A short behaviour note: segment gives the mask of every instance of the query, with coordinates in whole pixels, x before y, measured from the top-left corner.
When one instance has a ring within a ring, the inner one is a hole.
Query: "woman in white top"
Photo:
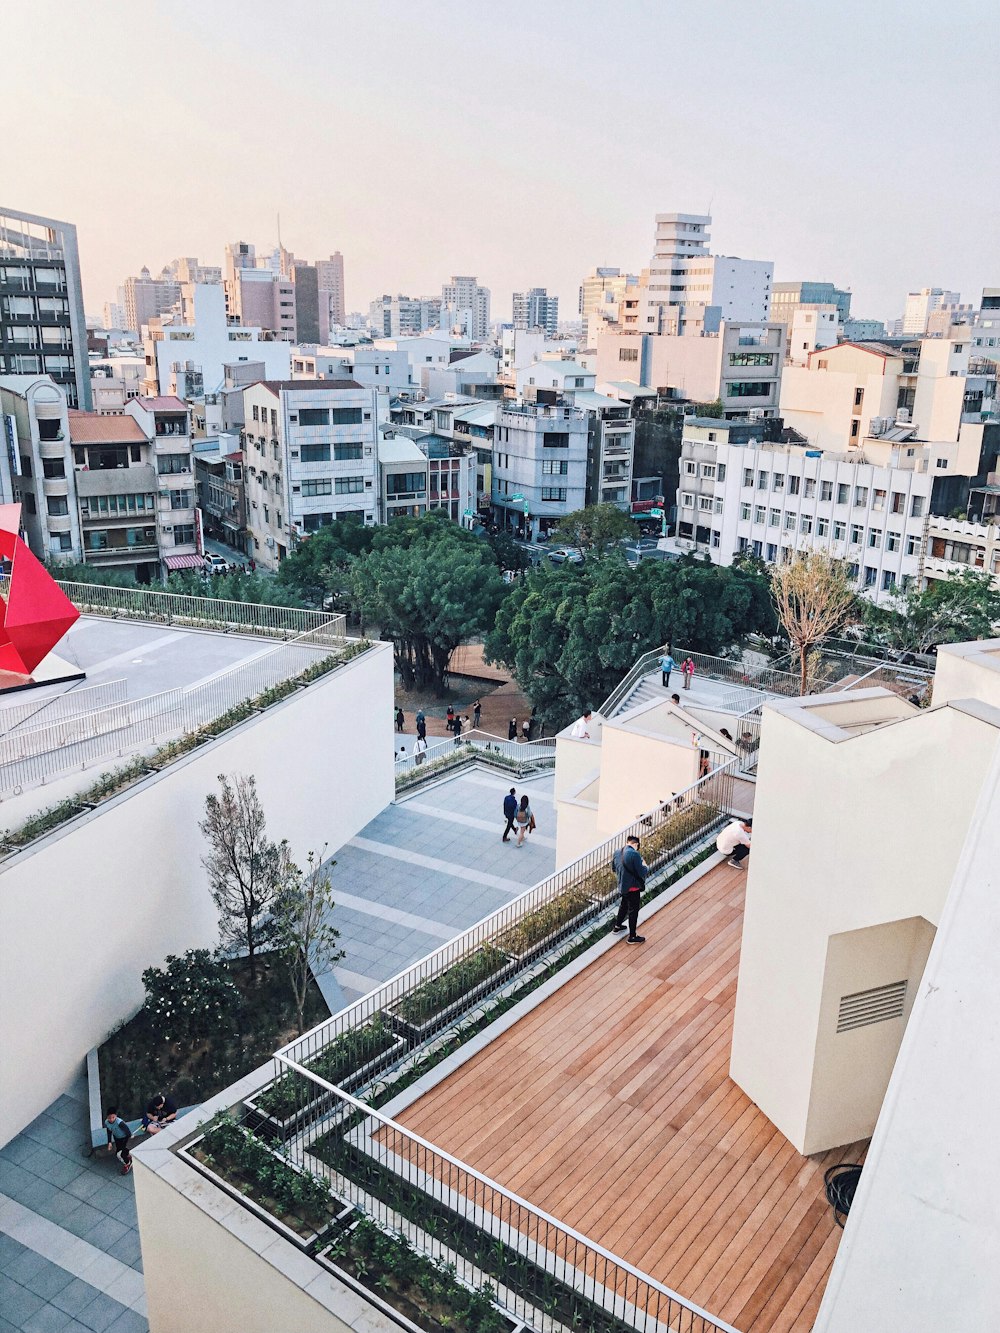
[[[518,809],[515,815],[515,821],[518,833],[516,843],[518,847],[522,845],[533,821],[533,817],[527,794],[521,796]]]

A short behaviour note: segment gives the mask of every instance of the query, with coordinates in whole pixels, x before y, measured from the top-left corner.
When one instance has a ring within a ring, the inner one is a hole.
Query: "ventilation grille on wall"
[[[897,1018],[903,1015],[908,981],[902,980],[897,982],[844,996],[840,1000],[837,1029],[839,1033]]]

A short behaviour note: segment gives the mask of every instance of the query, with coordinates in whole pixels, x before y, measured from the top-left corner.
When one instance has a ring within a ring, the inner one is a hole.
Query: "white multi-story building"
[[[519,530],[532,540],[544,539],[565,515],[583,508],[586,502],[588,453],[588,414],[583,410],[563,403],[521,402],[499,406],[493,451],[492,498],[495,520],[509,530]]]
[[[438,329],[441,323],[442,311],[442,298],[413,298],[400,294],[393,296],[385,294],[372,301],[369,308],[369,321],[374,338],[387,337],[395,338],[417,336],[429,330]]]
[[[579,312],[585,324],[592,315],[613,312],[613,317],[617,319],[617,310],[628,289],[638,285],[639,279],[637,275],[623,273],[618,267],[595,267],[583,280],[579,290]]]
[[[448,326],[460,328],[465,335],[474,341],[484,341],[490,337],[490,289],[479,285],[476,276],[453,276],[442,288],[442,323],[447,322]],[[445,308],[448,312],[446,320]]]
[[[405,350],[376,347],[372,342],[360,342],[352,344],[294,348],[292,354],[292,379],[352,379],[366,387],[394,396],[411,396],[416,386],[410,357]]]
[[[244,390],[244,445],[247,527],[254,559],[266,569],[276,569],[302,536],[336,520],[355,515],[368,525],[376,522],[376,461],[377,393],[350,379],[264,380]]]
[[[545,287],[536,287],[524,292],[515,292],[512,299],[513,315],[512,322],[515,330],[542,329],[549,336],[555,336],[558,326],[558,297],[549,297]]]
[[[156,526],[161,561],[166,573],[200,566],[203,546],[199,514],[197,510],[192,456],[191,415],[188,405],[174,395],[134,397],[126,403],[124,411],[135,419],[145,436],[153,445],[151,461],[156,470],[157,492]]]
[[[599,337],[597,345],[597,384],[602,385],[627,381],[660,391],[661,395],[702,403],[721,400],[726,416],[738,417],[753,409],[765,416],[777,416],[782,379],[785,348],[785,325],[723,322],[718,333],[698,336],[687,334],[649,334],[608,331]]]
[[[931,510],[947,507],[956,482],[966,483],[986,466],[982,437],[958,443],[917,441],[912,428],[895,428],[888,437],[864,439],[863,447],[849,451],[822,450],[799,444],[764,442],[762,423],[691,417],[685,422],[679,466],[677,547],[709,555],[714,563],[728,565],[740,552],[748,552],[771,564],[791,558],[794,551],[818,550],[845,562],[860,591],[879,601],[922,579],[922,557]]]
[[[638,288],[623,304],[622,327],[653,334],[716,332],[723,321],[768,321],[774,263],[711,255],[708,246],[711,215],[657,214],[654,253],[649,268],[643,271]]]
[[[813,305],[801,304],[789,311],[787,326],[787,359],[791,365],[806,365],[811,352],[824,349],[837,344],[840,331],[839,312],[835,305]]]
[[[263,362],[268,378],[287,378],[290,373],[292,343],[265,336],[261,327],[230,324],[227,318],[224,292],[222,286],[197,284],[185,290],[185,306],[194,312],[194,320],[184,323],[162,323],[149,329],[145,342],[146,372],[145,391],[154,394],[165,394],[170,391],[172,375],[190,369],[189,379],[192,387],[199,375],[203,393],[215,393],[224,386],[225,365],[242,361]]]
[[[10,375],[0,377],[0,503],[22,502],[21,519],[30,549],[39,560],[80,561],[82,546],[75,480],[70,443],[67,395],[50,375]]]
[[[982,295],[980,308],[970,332],[974,355],[1000,355],[995,349],[1000,349],[1000,288],[984,288]]]

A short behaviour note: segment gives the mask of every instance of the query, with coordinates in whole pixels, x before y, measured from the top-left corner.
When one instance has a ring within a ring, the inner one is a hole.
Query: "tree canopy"
[[[544,722],[556,728],[587,707],[597,708],[641,654],[666,643],[694,651],[717,653],[751,633],[773,634],[775,621],[767,580],[755,571],[720,567],[693,558],[674,562],[645,561],[633,570],[622,557],[610,557],[578,565],[544,566],[522,577],[510,590],[485,641],[487,659],[508,667]]]
[[[350,571],[355,560],[371,550],[376,529],[365,526],[359,517],[336,521],[319,529],[300,541],[295,551],[282,562],[277,575],[279,585],[309,602],[320,603],[328,593],[338,594],[350,589]]]
[[[393,640],[395,660],[404,689],[431,687],[441,694],[450,656],[458,644],[491,626],[505,588],[488,545],[440,515],[429,513],[415,519],[397,519],[376,532],[371,553],[353,565],[352,584],[364,614],[378,623],[384,637]]]
[[[832,636],[844,626],[855,604],[855,592],[848,580],[842,563],[818,551],[795,555],[791,561],[775,566],[771,573],[771,586],[777,616],[800,660],[800,693],[806,695],[808,687],[809,655],[823,640]]]
[[[971,568],[931,582],[922,590],[912,587],[899,599],[895,607],[879,607],[869,603],[864,606],[865,623],[869,633],[890,648],[905,652],[922,652],[941,642],[959,642],[992,637],[1000,624],[1000,592],[989,573]]]
[[[553,542],[578,548],[583,551],[602,550],[626,537],[634,537],[638,534],[635,524],[626,514],[613,504],[595,504],[566,515],[560,522],[552,535]]]

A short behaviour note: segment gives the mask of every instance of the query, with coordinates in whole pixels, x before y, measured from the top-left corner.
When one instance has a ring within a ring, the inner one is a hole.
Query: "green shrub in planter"
[[[507,955],[491,945],[484,945],[466,958],[454,964],[439,975],[425,982],[398,1002],[396,1010],[405,1021],[420,1024],[425,1022],[479,986],[509,963]]]
[[[339,1085],[387,1051],[398,1039],[381,1013],[369,1023],[339,1036],[315,1058],[305,1063],[305,1067],[331,1083]],[[291,1119],[304,1105],[325,1091],[318,1085],[312,1084],[292,1070],[253,1098],[254,1104],[262,1111],[278,1120]]]
[[[557,932],[561,926],[575,918],[593,902],[586,888],[578,885],[565,890],[547,903],[525,915],[521,920],[504,932],[497,941],[500,948],[514,955],[523,954],[534,945]]]

